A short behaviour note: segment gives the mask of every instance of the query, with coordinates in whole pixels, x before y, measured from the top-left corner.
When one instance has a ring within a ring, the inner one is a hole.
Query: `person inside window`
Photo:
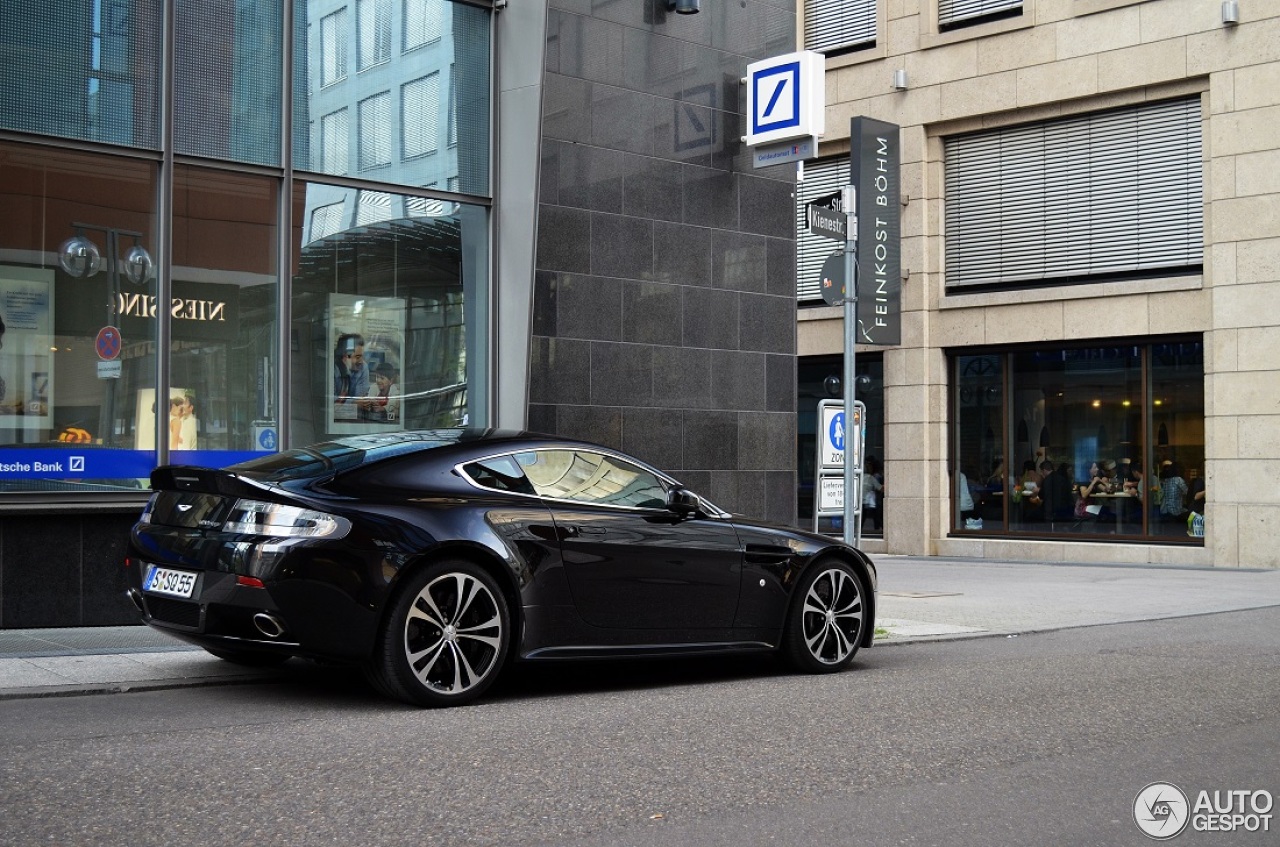
[[[883,489],[883,477],[879,461],[873,456],[868,456],[865,461],[862,484],[863,492],[862,520],[864,529],[869,529],[872,523],[880,530],[883,531],[882,505]]]
[[[1178,464],[1171,462],[1166,462],[1161,471],[1160,478],[1160,517],[1162,522],[1177,523],[1185,523],[1187,512],[1185,503],[1189,488],[1182,476],[1181,468]]]

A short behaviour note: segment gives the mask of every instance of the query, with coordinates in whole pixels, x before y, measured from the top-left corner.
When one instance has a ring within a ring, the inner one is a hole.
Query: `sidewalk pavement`
[[[1280,606],[1280,569],[1272,570],[965,560],[879,555],[874,557],[880,575],[877,646],[947,639],[1017,635],[1062,629]],[[215,658],[200,650],[145,626],[0,630],[0,700],[277,680],[289,674],[289,667],[270,669],[244,668]]]

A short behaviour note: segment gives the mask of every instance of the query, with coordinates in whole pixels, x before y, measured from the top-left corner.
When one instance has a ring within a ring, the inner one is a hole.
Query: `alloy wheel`
[[[820,572],[809,586],[801,612],[802,637],[809,655],[823,665],[836,666],[848,659],[857,649],[861,636],[863,621],[863,602],[857,578],[843,569],[832,567]]]
[[[504,613],[492,590],[474,575],[452,570],[433,579],[420,590],[408,609],[404,625],[404,655],[410,671],[419,684],[433,692],[451,697],[463,696],[496,672],[504,637]]]

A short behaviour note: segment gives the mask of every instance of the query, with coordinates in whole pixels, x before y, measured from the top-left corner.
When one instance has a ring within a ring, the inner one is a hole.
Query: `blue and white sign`
[[[749,64],[747,68],[747,89],[748,130],[745,140],[751,146],[821,136],[825,130],[825,56],[812,51],[800,51]]]

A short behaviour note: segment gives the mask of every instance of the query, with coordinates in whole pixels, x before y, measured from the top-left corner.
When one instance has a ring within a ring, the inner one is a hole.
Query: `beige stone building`
[[[883,431],[867,437],[883,451],[886,493],[883,537],[864,542],[872,552],[1042,560],[1280,567],[1280,258],[1280,0],[809,0],[804,5],[806,47],[827,53],[827,132],[809,172],[820,176],[847,157],[850,117],[864,115],[900,125],[902,156],[902,344],[858,351],[883,367]],[[841,309],[807,301],[802,234],[798,336],[801,369],[841,354]],[[1051,510],[1039,468],[1046,459],[1073,496]],[[1079,487],[1091,488],[1094,464],[1117,469],[1078,507]],[[834,34],[822,24],[861,17],[875,26]]]

